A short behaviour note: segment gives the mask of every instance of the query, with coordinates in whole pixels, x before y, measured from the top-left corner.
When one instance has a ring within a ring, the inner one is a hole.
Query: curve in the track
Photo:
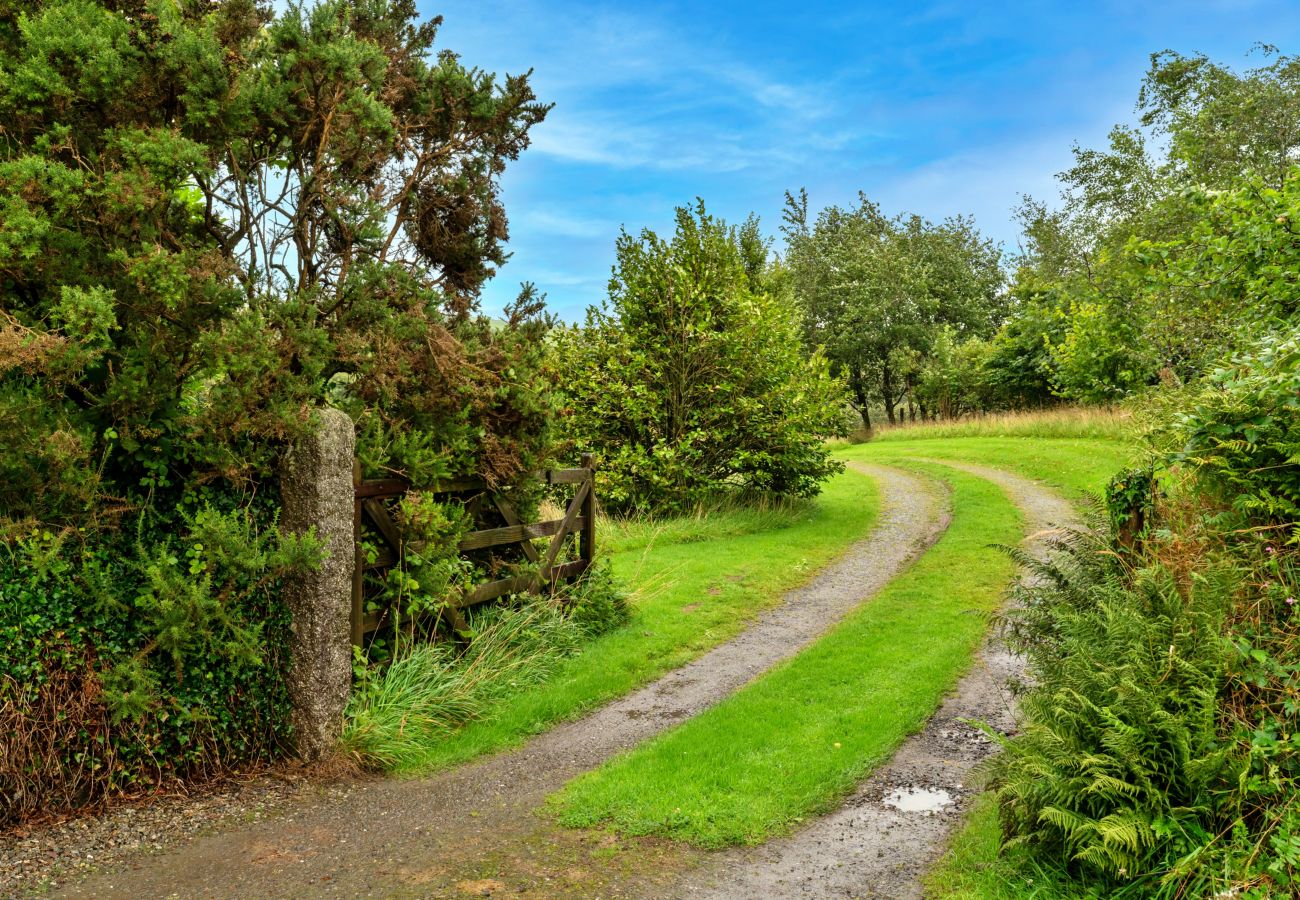
[[[556,828],[533,813],[547,795],[578,774],[713,705],[778,662],[791,657],[878,590],[934,542],[948,524],[947,502],[939,486],[917,475],[890,468],[858,466],[859,470],[877,480],[881,496],[881,515],[872,532],[804,586],[793,591],[740,635],[641,689],[577,721],[553,728],[521,748],[419,780],[386,780],[363,786],[340,798],[320,800],[258,824],[221,831],[65,887],[62,896],[122,897],[451,896],[459,892],[450,881],[463,877],[467,859],[526,861]],[[518,878],[550,879],[549,874],[530,875],[522,865]]]
[[[990,638],[980,652],[973,667],[922,730],[905,741],[887,763],[873,773],[837,811],[819,819],[790,836],[752,849],[739,849],[715,854],[658,896],[725,898],[900,898],[906,900],[922,897],[921,877],[934,862],[974,793],[967,784],[973,768],[996,748],[970,721],[983,721],[1006,733],[1015,730],[1015,717],[1007,682],[1021,671],[1021,662]],[[1028,479],[1001,470],[953,461],[920,458],[916,461],[959,469],[998,484],[1024,513],[1028,535],[1022,545],[1030,554],[1041,555],[1055,531],[1078,523],[1075,509],[1057,494]]]

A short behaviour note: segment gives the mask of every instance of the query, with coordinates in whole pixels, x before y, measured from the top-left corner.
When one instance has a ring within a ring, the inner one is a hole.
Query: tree
[[[766,277],[758,271],[755,248],[762,246],[754,219],[739,230],[708,214],[701,200],[692,208],[678,208],[673,238],[666,240],[646,229],[637,238],[624,232],[616,243],[617,260],[606,303],[588,310],[585,326],[558,333],[552,353],[557,380],[570,409],[569,430],[577,444],[598,451],[604,501],[616,508],[654,511],[683,509],[727,491],[751,490],[810,497],[840,465],[831,459],[824,438],[843,432],[844,391],[821,354],[803,355],[796,313],[781,295],[760,288]]]
[[[1074,148],[1075,164],[1059,176],[1063,186],[1061,207],[1054,211],[1027,198],[1020,211],[1028,246],[1019,264],[1025,279],[1053,295],[1064,320],[1060,334],[1048,338],[1055,391],[1076,400],[1117,399],[1153,384],[1162,376],[1184,381],[1199,377],[1250,328],[1259,326],[1252,292],[1226,269],[1199,272],[1209,281],[1195,282],[1188,271],[1205,263],[1210,221],[1219,237],[1229,230],[1245,237],[1240,225],[1259,210],[1237,210],[1246,218],[1231,224],[1227,205],[1214,201],[1220,192],[1253,191],[1261,198],[1286,190],[1300,149],[1300,62],[1261,45],[1269,64],[1238,73],[1201,56],[1185,56],[1168,50],[1154,55],[1138,96],[1139,126],[1113,128],[1106,149]],[[1252,266],[1244,253],[1238,261]]]
[[[807,344],[824,348],[836,371],[845,376],[864,424],[870,428],[870,406],[878,398],[892,424],[900,402],[913,399],[916,374],[940,327],[947,325],[966,335],[988,335],[1002,318],[1000,250],[979,235],[971,220],[960,217],[935,224],[916,216],[889,218],[863,195],[854,209],[828,207],[809,225],[806,192],[788,195],[785,213],[788,267],[795,297],[805,313]]]
[[[497,195],[497,178],[545,114],[524,75],[498,80],[432,48],[439,20],[417,23],[413,0],[330,0],[271,16],[251,0],[177,4],[160,0],[53,0],[34,4],[0,3],[0,210],[0,423],[13,442],[0,495],[6,515],[50,520],[103,507],[94,498],[150,497],[216,478],[247,485],[267,474],[278,448],[309,424],[303,412],[313,403],[334,402],[358,419],[367,466],[403,471],[419,480],[479,471],[498,481],[526,468],[539,450],[544,416],[525,374],[540,361],[541,306],[527,293],[501,332],[475,311],[478,288],[502,260],[507,221]]]

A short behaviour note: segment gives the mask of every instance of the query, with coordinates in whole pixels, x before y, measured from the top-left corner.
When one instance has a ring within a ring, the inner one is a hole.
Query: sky
[[[1263,62],[1250,48],[1260,41],[1300,54],[1300,1],[1186,0],[1179,2],[993,2],[603,3],[578,0],[419,0],[422,14],[444,16],[437,46],[460,53],[463,63],[502,75],[532,70],[535,91],[555,108],[532,133],[532,145],[503,175],[502,192],[510,224],[512,258],[484,290],[483,309],[493,314],[517,294],[520,281],[535,281],[558,316],[572,322],[605,296],[619,230],[670,232],[674,208],[702,198],[711,212],[736,224],[755,211],[768,232],[777,235],[785,191],[808,190],[811,210],[854,203],[860,190],[890,213],[916,213],[935,220],[958,214],[972,215],[983,232],[1014,253],[1020,236],[1012,212],[1024,193],[1049,201],[1057,195],[1056,173],[1070,165],[1072,145],[1102,147],[1112,125],[1133,122],[1138,89],[1152,53],[1168,48],[1242,68]]]

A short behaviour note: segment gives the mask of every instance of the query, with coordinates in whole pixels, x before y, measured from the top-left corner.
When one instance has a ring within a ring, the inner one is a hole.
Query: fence
[[[426,490],[462,501],[477,525],[493,524],[465,534],[459,545],[460,553],[484,557],[510,547],[532,571],[479,584],[452,599],[443,611],[451,627],[463,635],[467,626],[462,610],[509,594],[549,590],[584,573],[591,565],[595,552],[595,494],[591,455],[584,454],[579,468],[545,470],[536,476],[546,484],[574,488],[562,518],[525,524],[505,496],[489,489],[480,478],[439,483]],[[353,532],[355,548],[351,603],[351,641],[359,646],[396,611],[383,605],[370,610],[367,595],[367,576],[382,578],[383,571],[397,565],[408,551],[419,552],[424,545],[407,541],[388,505],[412,488],[404,479],[362,479],[357,464],[353,474],[354,491]],[[380,548],[372,557],[363,550],[368,538]],[[532,541],[551,538],[542,551]],[[574,545],[568,549],[566,561],[566,542],[572,536]]]

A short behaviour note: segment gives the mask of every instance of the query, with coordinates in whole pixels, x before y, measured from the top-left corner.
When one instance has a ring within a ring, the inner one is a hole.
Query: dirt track
[[[787,838],[755,848],[714,854],[665,892],[670,896],[725,898],[744,897],[779,898],[916,898],[922,896],[921,877],[942,849],[949,831],[958,822],[971,793],[966,781],[975,765],[993,752],[993,742],[962,719],[983,721],[1006,733],[1016,727],[1006,680],[1020,670],[1019,661],[1001,648],[986,643],[973,667],[922,730],[907,740],[887,763],[862,784],[838,811],[816,821]],[[1077,518],[1069,503],[1029,480],[994,469],[947,461],[926,460],[981,476],[1000,485],[1023,511],[1029,535],[1025,545],[1029,553],[1041,553],[1053,527],[1073,524]]]
[[[946,506],[933,484],[917,476],[887,468],[858,467],[878,480],[882,501],[881,519],[872,533],[802,588],[794,591],[740,635],[686,666],[580,720],[557,727],[519,749],[423,779],[375,781],[343,793],[295,801],[282,815],[256,824],[223,828],[63,887],[62,897],[100,897],[483,896],[525,892],[546,896],[666,896],[678,874],[701,863],[702,854],[654,840],[623,841],[612,835],[561,830],[533,813],[547,795],[575,775],[718,702],[757,675],[794,654],[878,590],[937,538],[947,524]]]

